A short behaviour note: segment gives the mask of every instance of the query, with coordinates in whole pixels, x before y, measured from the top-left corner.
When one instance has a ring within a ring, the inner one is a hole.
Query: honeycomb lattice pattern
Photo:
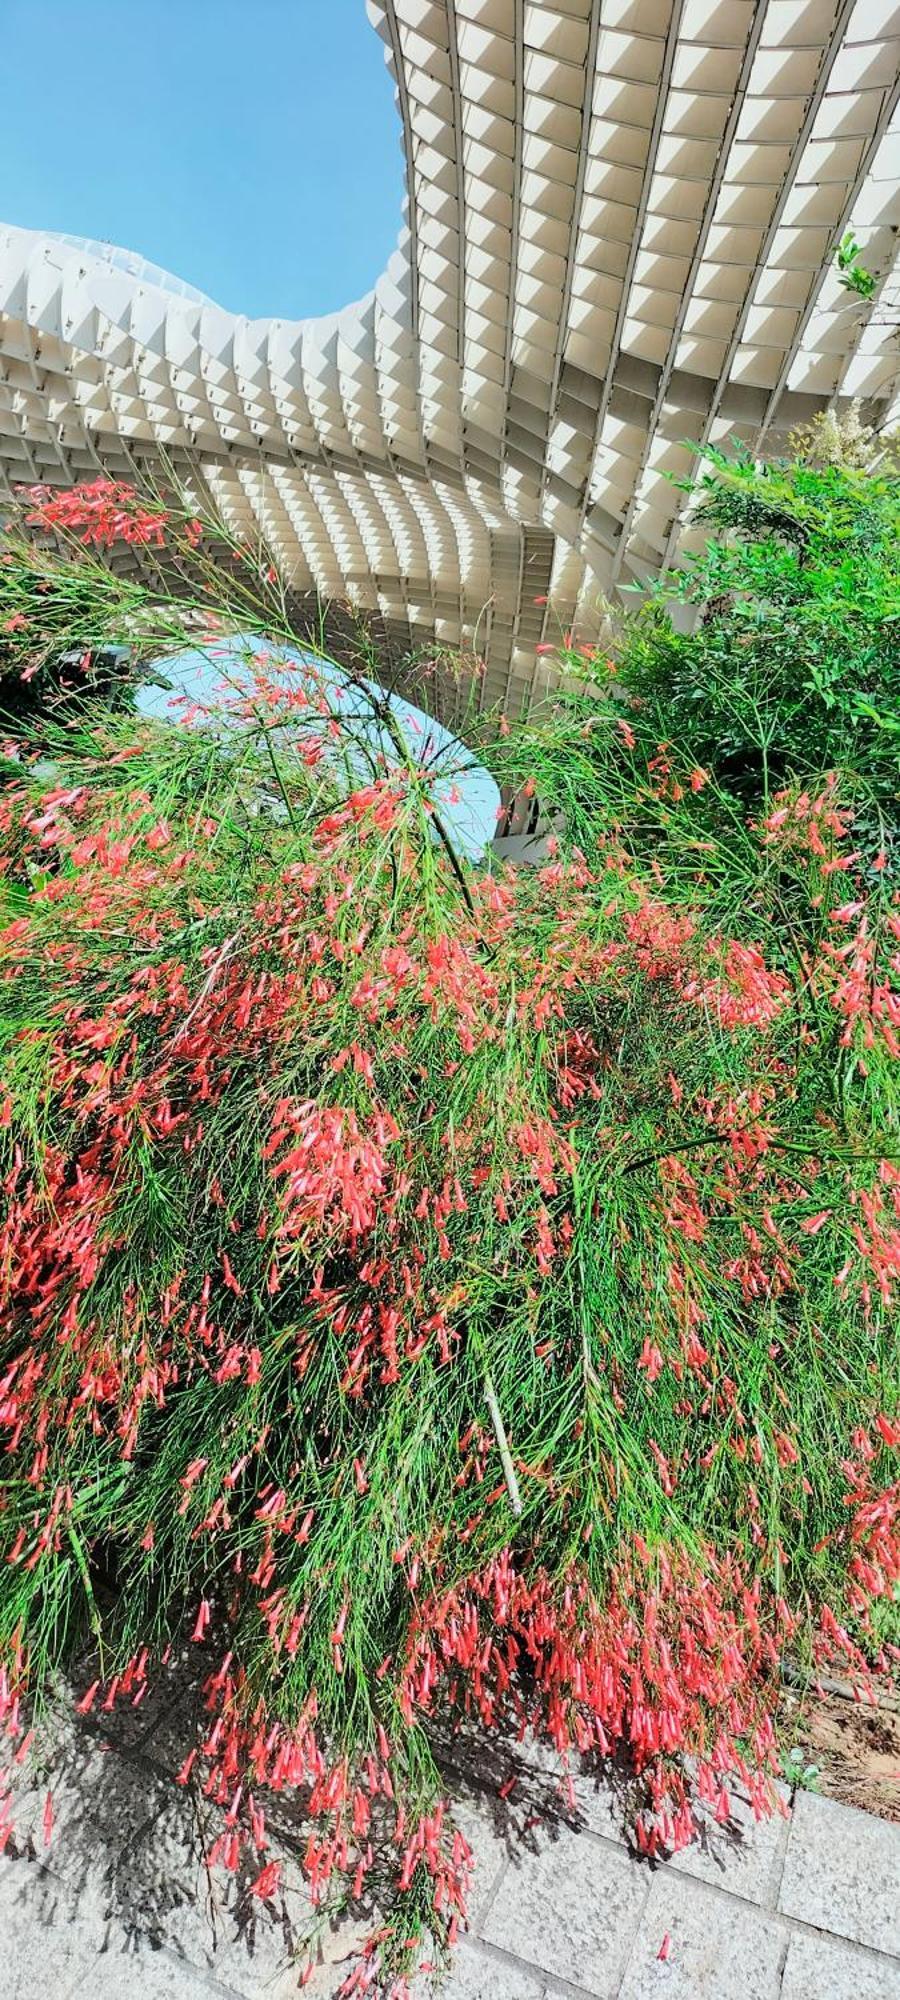
[[[408,194],[400,245],[370,296],[335,317],[291,321],[239,319],[135,259],[35,232],[0,226],[0,467],[10,482],[133,474],[163,447],[242,534],[264,531],[297,591],[346,600],[378,615],[396,642],[476,643],[488,662],[483,694],[516,703],[533,683],[547,620],[588,624],[597,594],[662,566],[684,541],[675,476],[690,469],[690,442],[775,439],[833,398],[861,397],[875,415],[889,411],[900,374],[888,313],[848,297],[833,274],[832,248],[848,226],[890,292],[900,215],[900,6],[886,0],[424,0],[366,0],[394,79],[405,144]]]

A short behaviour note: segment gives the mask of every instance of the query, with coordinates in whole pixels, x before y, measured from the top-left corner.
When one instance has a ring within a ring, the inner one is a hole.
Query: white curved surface
[[[247,631],[219,639],[205,647],[189,647],[154,663],[168,686],[148,681],[137,690],[136,705],[139,714],[161,720],[199,722],[223,729],[253,728],[253,696],[260,677],[269,697],[266,702],[266,725],[277,724],[278,741],[289,755],[299,742],[318,745],[340,779],[346,773],[348,784],[364,786],[376,778],[397,774],[411,761],[457,855],[478,862],[495,836],[502,798],[493,777],[444,726],[400,696],[363,679],[351,681],[336,663]],[[327,728],[330,717],[341,720],[340,736],[336,740]],[[389,708],[393,729],[384,720],[384,706]]]
[[[679,545],[681,496],[669,478],[690,471],[693,445],[739,437],[775,441],[832,397],[862,396],[875,416],[893,406],[900,362],[884,313],[847,297],[833,272],[833,246],[848,225],[890,290],[900,219],[900,6],[886,0],[366,0],[394,78],[406,152],[408,197],[401,244],[370,296],[326,320],[246,320],[41,233],[0,227],[0,462],[12,482],[132,475],[164,448],[241,534],[265,534],[294,587],[380,612],[397,642],[475,643],[488,661],[482,697],[515,705],[544,669],[536,648],[575,618],[587,626],[599,591],[664,565]]]
[[[74,250],[88,253],[92,258],[114,270],[121,272],[143,285],[150,285],[193,303],[210,305],[214,302],[204,293],[138,253],[102,240],[60,231],[46,232],[47,239]]]

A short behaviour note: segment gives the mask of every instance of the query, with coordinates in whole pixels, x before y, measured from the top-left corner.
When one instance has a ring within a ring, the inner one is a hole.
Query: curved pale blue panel
[[[332,769],[345,778],[349,789],[413,764],[426,781],[428,794],[458,855],[480,861],[495,833],[501,806],[500,792],[490,773],[477,762],[472,752],[436,720],[400,696],[368,680],[352,681],[336,663],[253,633],[238,633],[202,647],[190,647],[153,663],[161,679],[141,685],[135,701],[142,716],[227,730],[253,728],[252,697],[261,671],[268,686],[276,684],[286,703],[277,724],[282,742],[321,741]],[[341,722],[339,733],[327,727],[333,719]]]

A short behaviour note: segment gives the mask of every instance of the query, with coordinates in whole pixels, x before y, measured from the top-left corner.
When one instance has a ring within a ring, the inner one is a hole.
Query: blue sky
[[[4,88],[0,133],[0,220],[108,239],[136,251],[192,283],[232,311],[290,317],[331,311],[357,298],[375,282],[397,240],[404,181],[399,129],[381,42],[366,18],[364,0],[156,0],[146,6],[123,0],[1,0]]]

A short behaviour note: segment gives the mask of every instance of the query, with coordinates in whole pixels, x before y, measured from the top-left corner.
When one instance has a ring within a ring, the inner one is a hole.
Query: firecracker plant
[[[781,1667],[866,1673],[896,1666],[900,1527],[897,1290],[900,1283],[900,916],[885,732],[875,782],[858,765],[802,768],[795,738],[775,758],[729,740],[720,760],[699,706],[703,756],[682,716],[661,728],[659,690],[675,675],[674,713],[711,656],[720,700],[728,643],[749,619],[737,549],[770,578],[785,550],[797,609],[796,550],[782,522],[759,518],[707,556],[718,581],[695,640],[670,638],[658,601],[628,629],[613,664],[568,639],[558,653],[578,675],[525,724],[494,718],[479,751],[505,784],[535,788],[556,829],[537,867],[469,866],[442,837],[414,750],[349,793],[338,777],[329,709],[297,752],[298,693],[277,665],[288,612],[274,569],[191,509],[99,483],[67,494],[32,493],[9,520],[0,567],[0,635],[9,687],[43,677],[39,716],[8,731],[0,806],[4,909],[0,946],[0,1440],[0,1708],[11,1769],[27,1755],[29,1720],[91,1638],[96,1664],[78,1707],[138,1702],[180,1645],[195,1659],[206,1720],[181,1774],[221,1809],[213,1864],[246,1866],[258,1898],[278,1901],[279,1865],[267,1851],[266,1798],[295,1791],[309,1821],[304,1870],[318,1906],[373,1897],[379,1914],[347,1991],[388,1991],[463,1925],[471,1858],[434,1763],[434,1722],[546,1737],[564,1757],[617,1758],[630,1773],[629,1835],[646,1854],[690,1841],[697,1798],[725,1820],[738,1782],[761,1813],[774,1808]],[[248,622],[270,637],[222,728],[143,721],[90,688],[92,660],[121,645],[131,659]],[[765,639],[753,628],[753,671],[760,686]]]

